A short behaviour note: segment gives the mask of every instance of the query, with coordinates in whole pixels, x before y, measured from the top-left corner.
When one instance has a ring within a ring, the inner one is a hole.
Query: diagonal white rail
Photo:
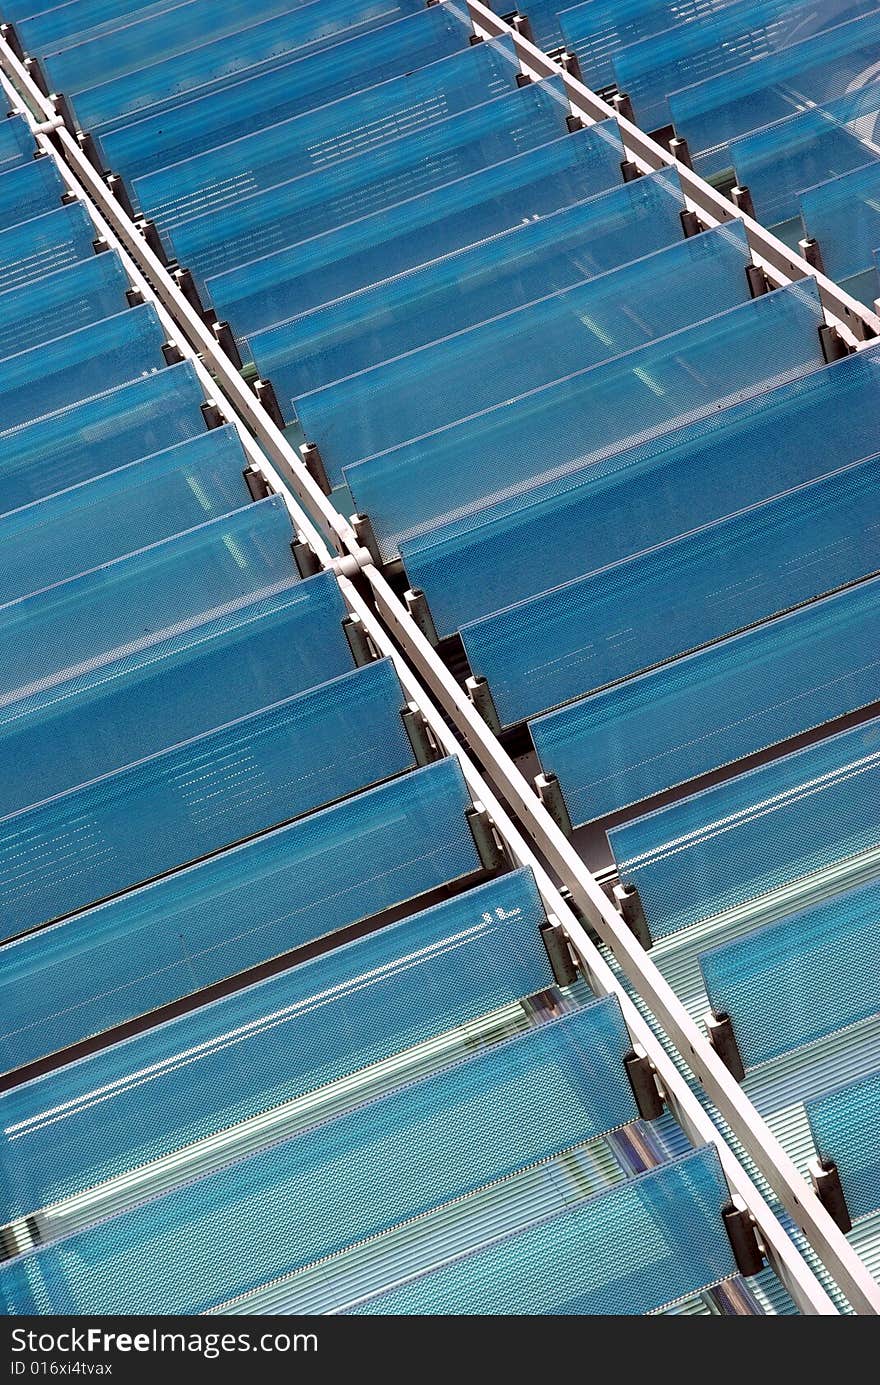
[[[122,257],[134,284],[155,307],[180,352],[195,362],[207,393],[242,430],[252,463],[285,501],[295,527],[325,567],[335,571],[348,609],[360,618],[378,653],[392,658],[405,693],[421,710],[440,747],[458,758],[473,797],[483,803],[517,863],[532,867],[548,912],[558,917],[597,994],[617,994],[634,1042],[646,1050],[677,1119],[694,1142],[715,1144],[731,1188],[753,1215],[769,1260],[802,1312],[835,1315],[837,1308],[775,1216],[771,1208],[582,927],[523,834],[522,828],[599,934],[686,1063],[857,1313],[880,1314],[880,1289],[627,926],[386,582],[353,530],[312,479],[296,450],[284,437],[133,224],[7,44],[0,38],[0,81],[28,117],[40,148],[55,159],[69,187],[90,208],[97,230]],[[366,603],[351,580],[359,572],[368,583],[373,605]],[[526,43],[525,66],[545,56]],[[470,4],[495,25],[497,18],[471,0]],[[440,709],[453,721],[458,735],[451,731]]]

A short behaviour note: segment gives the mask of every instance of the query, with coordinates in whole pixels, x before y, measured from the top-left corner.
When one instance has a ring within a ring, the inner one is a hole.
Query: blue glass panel
[[[316,170],[238,202],[214,215],[207,214],[179,223],[169,241],[175,253],[201,280],[349,222],[354,211],[360,216],[392,206],[403,197],[425,192],[493,163],[515,151],[536,147],[559,132],[569,108],[557,79],[511,91],[475,107],[410,136],[402,136],[366,153],[340,162],[327,171]]]
[[[494,1047],[293,1138],[0,1269],[0,1299],[8,1311],[23,1311],[37,1301],[45,1311],[197,1311],[211,1306],[583,1141],[638,1115],[621,1060],[630,1045],[616,999],[610,997]]]
[[[806,1110],[812,1135],[820,1155],[833,1159],[838,1167],[844,1194],[851,1217],[855,1219],[880,1208],[880,1077],[880,1073],[873,1073],[867,1077],[839,1088],[828,1095],[806,1102]]]
[[[108,167],[124,170],[130,180],[337,100],[460,50],[467,44],[467,29],[443,6],[433,6],[313,56],[282,63],[225,87],[222,102],[210,92],[180,103],[172,109],[107,131],[100,139]]]
[[[0,361],[0,430],[6,430],[99,393],[164,365],[161,348],[167,337],[151,304],[143,304]]]
[[[535,488],[532,495],[505,497],[481,514],[455,519],[401,546],[410,584],[426,590],[438,631],[449,634],[463,623],[617,561],[690,530],[725,517],[875,452],[880,431],[879,350],[870,347],[826,369],[721,409],[709,409],[682,425],[609,453],[580,476],[566,476]]]
[[[0,121],[0,172],[4,172],[22,164],[34,157],[36,150],[34,139],[24,119],[17,115],[8,117]]]
[[[509,309],[607,271],[681,240],[681,197],[676,181],[657,173],[535,219],[405,273],[366,288],[252,336],[249,351],[275,381],[275,362],[284,363],[286,387],[291,398],[476,324]]]
[[[239,30],[233,43],[225,35],[169,59],[141,67],[145,45],[148,52],[152,35],[138,35],[139,47],[131,56],[132,69],[85,92],[76,77],[68,90],[77,93],[73,102],[82,127],[93,130],[146,110],[175,107],[184,95],[206,89],[223,90],[244,72],[272,69],[284,55],[316,53],[342,40],[384,25],[422,8],[422,0],[316,0],[310,4]],[[239,21],[245,17],[240,2],[232,0],[232,10]]]
[[[702,954],[699,961],[711,1007],[716,1014],[728,1013],[733,1023],[738,1047],[747,1068],[779,1056],[880,1011],[880,976],[875,961],[880,935],[880,887],[874,882],[837,896]]]
[[[145,760],[0,821],[0,898],[8,936],[71,912],[410,768],[414,757],[400,715],[405,700],[390,665],[384,661],[356,671]]]
[[[251,501],[241,475],[246,459],[234,428],[227,426],[197,436],[149,458],[129,464],[24,507],[0,519],[0,603],[35,592],[228,513]]]
[[[675,128],[687,136],[692,153],[713,149],[713,158],[700,164],[703,173],[729,166],[729,141],[781,119],[809,105],[822,105],[870,82],[880,37],[880,10],[843,23],[756,62],[748,62],[722,75],[699,82],[672,95],[668,105]]]
[[[821,364],[817,327],[822,316],[815,289],[807,282],[786,287],[596,367],[577,374],[350,468],[346,474],[358,511],[370,516],[384,558],[395,557],[400,542],[430,530],[438,520],[475,514],[500,500],[516,496],[520,505],[528,492],[550,480],[568,479],[615,451],[630,437],[672,424],[681,416],[767,387],[766,364],[772,360],[777,380]]]
[[[5,1216],[22,1215],[260,1113],[514,1000],[552,985],[553,978],[538,930],[545,917],[531,873],[520,869],[162,1025],[0,1096],[0,1119],[5,1137]]]
[[[642,1315],[735,1275],[736,1267],[720,1214],[730,1198],[715,1148],[706,1147],[518,1230],[468,1256],[449,1261],[435,1271],[365,1302],[356,1314],[541,1314]],[[36,1304],[41,1298],[35,1284],[33,1294],[21,1301]]]
[[[615,80],[613,57],[620,50],[642,39],[649,38],[685,21],[698,22],[726,5],[732,0],[589,0],[562,11],[558,18],[567,49],[577,55],[584,82],[594,90],[611,85]]]
[[[184,220],[206,214],[211,216],[239,204],[241,200],[305,174],[326,169],[349,158],[359,158],[380,145],[436,124],[510,90],[518,68],[509,39],[482,43],[330,105],[258,131],[249,136],[137,179],[134,188],[140,207],[169,234]]]
[[[47,211],[58,205],[66,187],[53,158],[43,157],[24,164],[0,175],[0,227],[6,229]]]
[[[293,393],[285,356],[268,359],[254,349],[258,369],[271,378],[285,416],[297,416],[305,436],[318,444],[332,484],[341,482],[345,467],[421,436],[621,354],[748,299],[745,265],[751,260],[744,232],[738,224],[686,240],[631,264],[496,316],[488,321],[297,399]],[[637,313],[621,312],[621,303],[638,303]]]
[[[480,863],[465,814],[471,802],[456,760],[444,760],[361,793],[80,914],[9,943],[2,950],[3,1037],[0,1042],[5,1066],[15,1067],[188,994],[480,869]]]
[[[128,306],[125,295],[130,283],[116,253],[104,253],[81,261],[0,294],[0,359],[17,354],[125,311]]]
[[[277,18],[306,9],[306,16],[296,15],[303,45],[315,38],[358,21],[362,14],[376,13],[377,5],[367,0],[324,0],[322,7],[329,14],[325,24],[315,23],[319,16],[308,13],[308,0],[253,0],[245,9],[238,0],[212,0],[210,28],[206,33],[205,7],[201,0],[186,0],[157,13],[133,14],[128,23],[106,35],[89,36],[52,54],[45,63],[55,90],[78,92],[143,70],[145,53],[149,55],[150,66],[166,65],[167,60],[189,55],[191,63],[206,46]],[[234,51],[237,40],[227,43]],[[207,73],[201,80],[211,80]]]
[[[873,251],[880,240],[880,162],[876,162],[805,191],[801,197],[801,212],[807,233],[819,241],[826,273],[833,278],[846,278],[873,267]]]
[[[880,106],[880,92],[875,85],[857,89],[834,101],[797,113],[731,143],[729,147],[729,162],[736,170],[738,182],[748,186],[759,217],[768,226],[800,215],[800,192],[824,180],[843,175],[863,166],[872,155],[871,147],[856,135],[865,116],[875,117]]]
[[[27,51],[32,53],[53,52],[113,31],[118,28],[158,15],[174,7],[180,0],[68,0],[64,3],[46,8],[41,12],[34,10],[34,6],[47,0],[20,0],[31,17],[18,24],[18,32]],[[4,3],[4,13],[10,13],[10,4]]]
[[[655,938],[734,907],[880,844],[880,827],[876,810],[880,789],[880,721],[875,719],[612,830],[608,835],[623,879],[637,883]]]
[[[205,399],[191,363],[183,362],[126,384],[2,436],[0,440],[0,512],[4,513],[203,433],[206,425],[199,408]]]
[[[286,587],[297,573],[290,550],[291,525],[283,499],[273,496],[172,538],[0,608],[0,664],[4,669],[4,687],[0,705],[8,709],[33,693],[73,678],[99,678],[101,667],[121,657],[130,658],[172,634],[223,613],[230,605],[257,594],[267,595]]]
[[[880,654],[880,578],[876,578],[558,710],[531,723],[533,737],[543,768],[557,773],[574,823],[590,821],[871,703],[877,697],[877,661]]]
[[[501,722],[512,723],[724,636],[880,569],[880,457],[874,457],[703,529],[463,627],[462,635],[472,670],[488,679]]]
[[[0,292],[4,292],[93,255],[96,231],[83,204],[78,202],[48,212],[0,232]]]
[[[345,612],[336,581],[329,573],[301,582],[295,572],[288,583],[250,592],[203,619],[171,628],[161,637],[98,667],[89,666],[46,688],[37,683],[27,696],[0,712],[0,738],[2,742],[0,796],[3,814],[11,813],[193,737],[349,670],[353,662],[341,623]]]
[[[618,183],[623,154],[615,126],[605,123],[559,138],[378,213],[369,214],[332,231],[209,280],[207,288],[219,314],[234,323],[236,331],[245,335],[357,290],[581,200]]]
[[[614,55],[613,65],[619,89],[630,94],[638,122],[646,129],[654,129],[670,121],[668,93],[725,74],[742,63],[754,63],[806,37],[871,10],[875,0],[818,0],[747,0],[743,3],[729,5],[698,23],[683,23],[660,35],[651,35]]]

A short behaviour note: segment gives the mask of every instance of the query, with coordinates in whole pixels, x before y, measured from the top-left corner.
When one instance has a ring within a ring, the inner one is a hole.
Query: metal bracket
[[[0,37],[8,46],[19,62],[25,62],[25,54],[17,31],[12,23],[4,22],[0,27]]]
[[[612,896],[624,921],[642,947],[647,951],[653,946],[653,940],[639,893],[637,888],[632,883],[616,883],[612,889]]]
[[[282,432],[287,426],[274,389],[270,381],[258,378],[253,381],[253,389],[258,400],[274,423]]]
[[[766,295],[769,291],[769,285],[764,271],[760,266],[753,264],[748,264],[745,269],[751,299]]]
[[[535,786],[539,797],[543,805],[561,830],[570,838],[573,834],[573,826],[560,784],[555,773],[539,773],[534,780]]]
[[[827,365],[841,359],[850,354],[850,349],[836,328],[827,324],[823,324],[818,329],[823,357]]]
[[[323,569],[317,555],[308,543],[303,538],[297,538],[291,544],[291,550],[300,576],[304,579],[317,574]]]
[[[562,987],[569,987],[576,982],[578,973],[565,931],[560,922],[554,916],[538,927],[545,947],[556,984]]]
[[[191,271],[187,268],[182,267],[173,271],[171,276],[182,294],[187,301],[200,315],[204,315],[204,310],[200,295]]]
[[[703,1017],[710,1044],[736,1080],[741,1083],[745,1076],[745,1070],[736,1040],[732,1022],[729,1015],[724,1012],[717,1014],[710,1011]]]
[[[664,1108],[664,1098],[658,1086],[653,1065],[642,1047],[635,1047],[623,1060],[624,1065],[640,1115],[643,1119],[651,1121],[662,1115]]]
[[[303,463],[310,475],[325,495],[329,495],[332,490],[323,462],[319,448],[316,443],[308,442],[302,445],[300,452]]]
[[[481,803],[476,803],[466,810],[465,814],[482,864],[487,871],[496,872],[505,864],[505,853],[496,834],[494,826],[487,810]]]
[[[475,708],[493,732],[497,734],[501,732],[501,726],[487,680],[482,676],[471,676],[466,679],[465,686],[467,694]]]
[[[683,231],[685,238],[691,238],[699,234],[703,228],[695,212],[691,209],[686,208],[681,211],[679,215]]]
[[[829,1158],[816,1158],[809,1162],[808,1169],[813,1186],[820,1201],[843,1232],[847,1234],[852,1228],[852,1222],[845,1198],[836,1162]]]
[[[677,162],[692,170],[693,166],[692,159],[687,140],[677,135],[670,140],[668,145],[669,151]]]
[[[123,209],[125,213],[130,219],[134,220],[135,213],[126,187],[121,177],[114,173],[109,173],[106,178],[107,185],[115,199]]]
[[[803,259],[814,269],[821,274],[825,274],[825,268],[821,248],[817,239],[813,237],[806,237],[798,241],[798,248]]]
[[[266,498],[272,493],[265,479],[260,472],[252,466],[248,466],[243,470],[242,475],[252,500],[256,501]]]
[[[364,514],[357,514],[350,517],[350,523],[361,549],[369,554],[369,560],[377,566],[381,566],[381,556],[370,518]]]
[[[437,632],[424,591],[418,588],[406,590],[403,598],[410,615],[422,633],[432,646],[436,647],[439,642]]]
[[[730,195],[731,199],[736,207],[745,215],[756,220],[755,208],[750,190],[747,185],[737,185],[732,188]]]
[[[618,92],[612,99],[610,103],[618,116],[630,122],[635,122],[635,117],[632,102],[628,93],[624,92]]]
[[[764,1268],[764,1257],[758,1242],[754,1221],[745,1206],[739,1207],[734,1200],[722,1210],[722,1218],[740,1274],[746,1277],[758,1274]]]
[[[209,431],[224,425],[224,417],[216,401],[209,399],[200,406],[203,417],[205,421],[206,427]]]
[[[361,667],[376,661],[379,655],[358,615],[350,614],[343,618],[342,624],[344,632],[349,644],[356,666]]]
[[[165,268],[169,266],[169,260],[159,233],[153,221],[145,218],[134,221],[135,229],[140,233],[150,250]]]
[[[414,702],[410,702],[400,711],[403,723],[414,754],[416,764],[421,767],[443,758],[443,752],[437,743],[423,713]]]
[[[167,365],[180,364],[184,359],[183,354],[178,344],[172,341],[168,341],[163,344],[161,349],[164,358]]]
[[[230,325],[227,321],[215,321],[210,325],[220,347],[229,358],[237,369],[241,369],[243,364],[240,352]]]

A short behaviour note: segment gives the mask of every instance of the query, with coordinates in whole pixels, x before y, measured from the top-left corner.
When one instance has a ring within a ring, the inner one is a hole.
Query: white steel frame
[[[635,1045],[648,1055],[666,1100],[691,1141],[715,1145],[733,1195],[751,1214],[769,1262],[803,1313],[834,1316],[839,1310],[784,1229],[764,1197],[563,898],[542,861],[547,862],[615,958],[705,1092],[823,1262],[856,1313],[880,1314],[880,1288],[636,939],[597,882],[397,598],[350,525],[329,500],[153,252],[4,39],[0,38],[0,82],[30,123],[39,147],[55,160],[70,190],[85,203],[99,234],[120,254],[133,285],[155,308],[170,338],[196,369],[207,396],[237,428],[250,461],[272,490],[282,495],[296,532],[314,551],[322,567],[335,572],[348,610],[360,619],[379,656],[391,658],[405,694],[419,708],[441,750],[457,757],[473,799],[485,807],[516,864],[532,868],[548,915],[559,920],[596,995],[616,994]],[[476,25],[493,33],[511,33],[524,67],[559,76],[562,70],[474,0],[466,0]],[[620,118],[580,84],[564,74],[570,100],[587,119]],[[653,168],[675,161],[633,126],[624,132],[631,155],[646,141]],[[377,616],[350,580],[359,574],[369,585]],[[815,272],[785,251],[797,278]],[[825,295],[832,304],[848,299],[828,280]],[[760,239],[773,240],[766,231],[745,219]],[[459,736],[450,730],[439,708],[451,717]],[[712,200],[719,195],[702,183]],[[724,219],[738,215],[732,206]]]

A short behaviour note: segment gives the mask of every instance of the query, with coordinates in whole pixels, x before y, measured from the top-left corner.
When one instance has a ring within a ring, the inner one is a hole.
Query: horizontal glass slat
[[[880,577],[865,582],[532,721],[532,736],[544,770],[558,774],[573,822],[584,823],[644,799],[872,703],[877,698],[880,649]]]
[[[337,102],[262,129],[241,139],[135,180],[134,187],[140,208],[170,235],[181,221],[235,207],[241,200],[313,171],[325,170],[349,158],[359,158],[380,145],[427,128],[434,129],[438,123],[510,90],[519,69],[509,40],[503,39],[469,48]]]
[[[291,398],[435,341],[515,307],[604,272],[681,240],[679,213],[683,205],[677,182],[664,174],[655,174],[597,194],[570,207],[530,220],[503,233],[316,309],[250,337],[250,355],[265,364],[263,371],[274,379],[275,362],[284,362],[286,385]]]
[[[36,150],[34,139],[25,120],[19,115],[8,115],[0,124],[0,172],[5,172],[23,164],[34,157]]]
[[[8,934],[18,933],[91,904],[412,767],[414,757],[400,716],[405,700],[390,665],[384,661],[343,676],[183,744],[0,821],[0,909]]]
[[[145,303],[0,361],[0,431],[8,430],[164,366],[161,348],[166,339],[166,334],[152,305]]]
[[[475,515],[503,499],[523,504],[530,489],[572,478],[619,448],[628,438],[675,423],[681,416],[736,399],[769,384],[766,373],[769,362],[777,381],[821,365],[817,328],[822,318],[815,288],[805,281],[779,290],[621,356],[351,467],[346,474],[358,511],[370,515],[383,558],[395,557],[400,543],[431,530],[438,521]]]
[[[53,158],[44,157],[23,164],[0,175],[0,226],[3,230],[58,207],[67,188]]]
[[[655,938],[732,908],[880,844],[880,828],[876,808],[880,792],[880,720],[874,719],[608,832],[622,879],[636,882]]]
[[[531,872],[519,870],[416,914],[4,1094],[0,1099],[6,1173],[5,1218],[20,1216],[272,1108],[514,1000],[551,986],[552,976],[539,932],[544,914]]]
[[[611,997],[516,1037],[262,1152],[31,1255],[0,1267],[0,1298],[7,1311],[127,1311],[197,1311],[214,1305],[578,1143],[638,1114],[621,1062],[629,1043],[616,999]]]
[[[444,6],[432,6],[349,41],[342,39],[325,52],[300,59],[296,57],[225,87],[222,102],[210,92],[195,96],[162,113],[107,129],[100,140],[108,167],[121,170],[132,180],[317,108],[461,50],[467,43],[467,30]]]
[[[590,368],[749,299],[744,267],[751,260],[743,230],[723,227],[666,248],[623,267],[500,314],[490,320],[299,398],[292,398],[285,360],[272,359],[271,377],[285,417],[296,414],[306,438],[317,444],[332,484],[341,482],[344,470],[364,459],[469,417],[586,368]],[[257,353],[257,368],[268,374],[269,363]],[[621,303],[639,304],[636,312],[621,312]]]
[[[874,881],[701,954],[698,960],[713,1012],[730,1016],[744,1065],[748,1068],[780,1056],[880,1011],[880,976],[874,962],[880,937],[880,886]]]
[[[127,307],[126,294],[129,281],[119,257],[112,251],[80,261],[0,295],[0,359],[25,351],[125,311]]]
[[[872,268],[874,250],[880,242],[880,160],[806,190],[801,197],[801,213],[807,234],[818,240],[826,273],[833,278],[846,278]]]
[[[149,33],[141,38],[141,48],[134,56],[135,67],[121,76],[83,90],[81,83],[68,87],[82,127],[99,132],[101,128],[149,110],[173,109],[183,98],[213,88],[216,95],[245,73],[256,75],[256,69],[270,70],[289,54],[303,56],[330,48],[344,38],[351,38],[422,9],[422,0],[315,0],[309,4],[238,30],[232,43],[228,36],[212,39],[173,58],[138,67],[150,43]],[[247,19],[239,3],[232,5],[239,19]]]
[[[211,0],[209,28],[206,23],[207,13],[203,0],[184,0],[159,12],[134,13],[127,24],[103,35],[85,37],[48,57],[46,65],[54,90],[81,91],[143,69],[146,54],[152,67],[189,54],[223,37],[234,50],[237,35],[242,31],[307,7],[309,0],[254,0],[245,8],[236,0]],[[344,0],[343,10],[358,13],[365,8],[364,0]],[[332,11],[339,0],[330,0],[322,7]],[[305,28],[308,34],[314,27],[313,23]]]
[[[53,53],[73,46],[95,41],[99,36],[112,34],[115,30],[150,20],[173,8],[180,7],[180,0],[69,0],[62,4],[48,8],[17,25],[20,37],[29,53]],[[23,0],[29,9],[43,0]],[[198,36],[199,29],[190,19],[194,33]],[[184,7],[187,15],[192,16],[191,5]],[[203,6],[199,14],[203,21]],[[10,8],[4,4],[4,13]]]
[[[623,154],[615,126],[606,123],[563,136],[378,213],[374,213],[208,280],[207,288],[218,314],[234,323],[236,332],[246,335],[435,259],[574,203],[618,182]]]
[[[349,670],[353,661],[341,623],[345,614],[337,584],[329,573],[301,581],[295,571],[287,584],[247,594],[204,619],[173,628],[135,652],[123,650],[115,660],[73,671],[66,680],[34,692],[0,714],[1,765],[0,800],[3,814],[16,811],[198,735]]]
[[[488,679],[501,722],[512,723],[676,656],[880,570],[880,457],[875,457],[703,529],[463,627],[462,636],[472,670]]]
[[[880,430],[880,352],[870,347],[823,370],[721,409],[708,409],[698,418],[608,454],[581,478],[566,478],[535,490],[535,499],[517,508],[518,496],[487,509],[486,515],[451,523],[401,546],[410,585],[426,590],[437,631],[447,635],[466,622],[685,533],[766,500],[874,453]]]
[[[681,23],[661,35],[653,35],[619,51],[612,60],[619,89],[630,94],[637,119],[644,129],[655,129],[670,121],[668,94],[704,80],[719,78],[740,64],[756,62],[811,35],[869,11],[875,0],[838,0],[830,6],[826,0],[747,0],[727,6],[697,22]]]
[[[616,82],[612,58],[620,50],[638,41],[660,34],[685,20],[696,23],[729,4],[731,0],[588,0],[584,3],[561,10],[559,20],[566,47],[576,54],[585,84],[595,91]]]
[[[118,387],[0,437],[0,512],[5,513],[169,447],[185,439],[202,435],[206,423],[199,409],[205,398],[190,362],[183,362]]]
[[[3,1033],[0,1042],[5,1067],[15,1067],[133,1018],[480,869],[480,863],[465,814],[471,803],[457,761],[447,759],[363,792],[57,924],[26,935],[2,948]]]
[[[177,257],[201,280],[349,222],[353,217],[388,208],[403,198],[428,191],[520,151],[540,145],[562,131],[569,108],[556,79],[494,97],[487,90],[485,102],[422,131],[390,141],[360,157],[354,156],[325,171],[316,170],[241,201],[213,215],[206,214],[180,223],[169,240]]]
[[[875,117],[880,109],[880,88],[876,84],[863,87],[822,105],[798,112],[729,144],[729,162],[736,171],[738,182],[748,186],[759,218],[768,226],[800,215],[800,193],[820,180],[845,175],[878,155],[869,143],[859,137],[860,123],[865,117]]]
[[[82,202],[59,207],[0,232],[0,294],[45,275],[94,255],[95,228]]]
[[[677,129],[687,136],[692,154],[713,150],[713,158],[702,162],[700,171],[709,172],[729,166],[729,142],[811,105],[821,105],[838,98],[854,88],[870,83],[880,37],[880,12],[874,11],[811,37],[753,63],[745,63],[721,76],[694,84],[672,95],[669,104],[671,118]]]
[[[0,518],[0,602],[4,603],[41,590],[225,515],[251,501],[242,477],[246,459],[235,429],[228,425],[197,436],[168,449],[69,488]]]
[[[10,710],[24,699],[76,676],[99,679],[101,667],[119,658],[129,658],[159,643],[163,638],[220,615],[235,603],[258,594],[269,595],[286,587],[297,573],[290,550],[290,521],[282,497],[272,496],[38,593],[0,607],[0,663],[5,671],[0,706]]]
[[[850,1216],[855,1219],[877,1210],[880,1205],[880,1146],[876,1135],[880,1126],[880,1073],[873,1073],[866,1077],[841,1087],[826,1095],[806,1102],[805,1106],[812,1136],[821,1156],[832,1159],[836,1163]]]
[[[708,1146],[515,1231],[484,1248],[371,1299],[351,1311],[357,1314],[541,1314],[642,1315],[736,1275],[736,1267],[721,1215],[730,1198],[715,1148]]]

